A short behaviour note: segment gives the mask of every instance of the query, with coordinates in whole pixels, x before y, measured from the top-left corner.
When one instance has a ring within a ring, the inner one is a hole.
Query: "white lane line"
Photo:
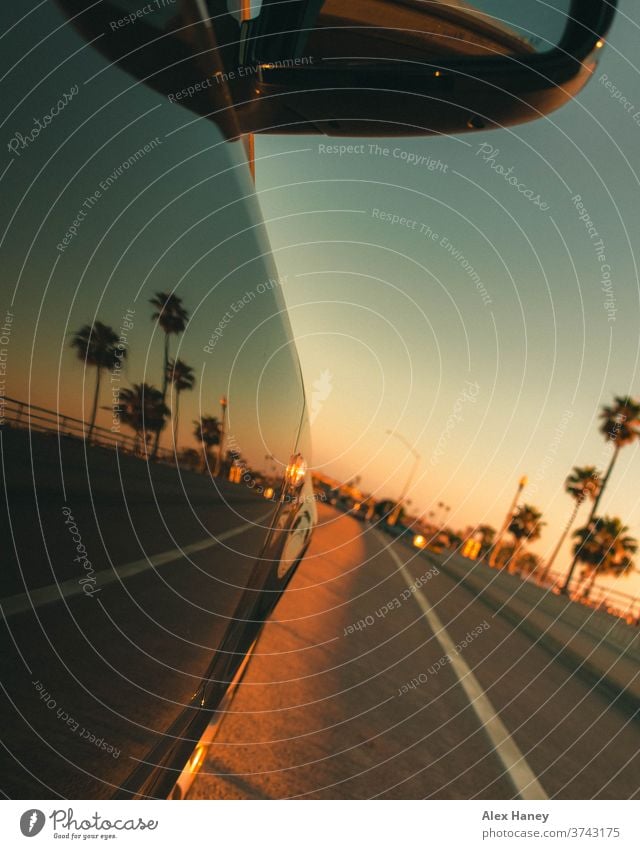
[[[124,580],[148,570],[179,559],[185,556],[211,548],[256,526],[256,523],[248,522],[225,531],[214,537],[210,537],[179,548],[175,548],[113,568],[101,570],[95,573],[96,585],[101,587],[114,582]],[[14,595],[0,600],[0,609],[5,618],[67,598],[83,594],[83,588],[77,579],[70,579],[57,584],[53,584],[24,593]]]
[[[496,712],[491,702],[467,663],[455,650],[455,644],[449,635],[440,619],[421,591],[417,590],[412,594],[418,604],[443,651],[450,658],[450,665],[489,738],[494,749],[522,800],[547,800],[548,796],[506,727]],[[399,569],[407,585],[411,589],[415,582],[406,567],[393,548],[384,540],[384,545]]]

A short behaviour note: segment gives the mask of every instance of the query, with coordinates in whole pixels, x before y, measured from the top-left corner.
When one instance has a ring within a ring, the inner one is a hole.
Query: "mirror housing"
[[[367,61],[302,59],[298,64],[264,63],[257,66],[253,92],[234,92],[240,124],[246,132],[287,133],[320,133],[332,136],[404,136],[460,133],[480,129],[513,125],[536,119],[557,109],[573,98],[589,80],[596,66],[596,57],[615,14],[615,3],[602,0],[573,0],[567,27],[559,44],[548,52],[511,55],[462,56],[426,62],[388,60]]]
[[[567,26],[559,44],[544,53],[526,52],[505,55],[445,56],[426,60],[314,58],[280,48],[281,60],[265,61],[252,56],[276,56],[283,32],[276,27],[272,36],[231,19],[225,0],[176,0],[176,17],[171,29],[159,32],[142,19],[118,32],[110,31],[108,22],[118,15],[117,0],[86,6],[83,0],[57,0],[59,6],[88,42],[136,78],[171,99],[178,90],[195,92],[179,102],[188,110],[216,122],[230,139],[246,133],[319,134],[354,137],[440,135],[514,125],[539,118],[561,107],[580,91],[596,69],[596,57],[615,14],[616,0],[572,0]],[[288,4],[274,3],[274,15],[284,15]],[[304,24],[293,17],[287,33],[296,35],[296,27]],[[288,7],[294,11],[305,6],[299,1]],[[263,7],[270,8],[271,0],[264,0]]]

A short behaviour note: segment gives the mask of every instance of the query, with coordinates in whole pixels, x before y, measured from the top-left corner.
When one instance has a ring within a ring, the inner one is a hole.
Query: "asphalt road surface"
[[[2,792],[13,798],[97,798],[113,796],[174,722],[199,708],[203,678],[229,627],[245,587],[249,585],[265,537],[267,517],[274,505],[238,486],[170,466],[156,465],[72,440],[8,431],[2,433],[5,509],[0,512],[0,535],[6,545],[0,585],[0,714],[2,718],[0,769]]]
[[[640,787],[640,724],[545,651],[437,568],[427,555],[322,505],[319,524],[309,553],[264,630],[245,677],[190,792],[190,798],[259,799],[294,798],[637,798]]]

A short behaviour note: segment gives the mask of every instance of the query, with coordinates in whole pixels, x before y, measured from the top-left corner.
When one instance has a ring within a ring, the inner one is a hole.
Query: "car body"
[[[11,152],[3,183],[3,255],[7,317],[12,317],[1,438],[6,501],[1,519],[3,540],[8,543],[2,575],[3,793],[14,798],[167,797],[175,784],[306,548],[315,519],[315,499],[303,464],[310,452],[303,383],[277,270],[269,247],[243,140],[230,141],[215,121],[193,126],[191,112],[134,79],[86,44],[55,3],[32,4],[3,56],[10,81],[4,110],[6,123],[27,142]],[[190,314],[185,332],[168,336],[171,354],[193,366],[196,387],[181,397],[181,429],[176,447],[170,425],[162,431],[158,459],[149,460],[154,438],[135,447],[133,430],[121,419],[123,391],[139,384],[160,386],[164,335],[149,302],[159,290],[176,293]],[[86,438],[97,370],[69,345],[78,327],[96,321],[112,325],[127,355],[122,369],[103,369],[96,428]],[[216,447],[201,453],[190,421],[206,414],[222,419],[218,399],[225,398],[225,446],[243,458],[235,481],[215,472]],[[5,8],[3,32],[19,17]],[[46,62],[52,74],[39,75]]]

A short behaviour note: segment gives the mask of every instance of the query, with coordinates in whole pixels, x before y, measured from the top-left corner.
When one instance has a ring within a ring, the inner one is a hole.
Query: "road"
[[[309,553],[266,626],[245,677],[190,792],[190,798],[255,799],[296,798],[636,798],[640,788],[640,724],[554,658],[551,654],[435,566],[427,555],[322,505],[319,524]]]
[[[174,722],[187,721],[200,704],[204,689],[216,686],[201,682],[232,624],[245,590],[256,575],[256,558],[263,547],[268,517],[275,505],[240,487],[167,465],[148,465],[142,460],[78,442],[20,431],[1,432],[5,507],[0,513],[0,534],[6,545],[1,581],[0,660],[0,708],[2,719],[0,766],[3,793],[13,798],[99,798],[113,796],[158,744],[164,743]]]

